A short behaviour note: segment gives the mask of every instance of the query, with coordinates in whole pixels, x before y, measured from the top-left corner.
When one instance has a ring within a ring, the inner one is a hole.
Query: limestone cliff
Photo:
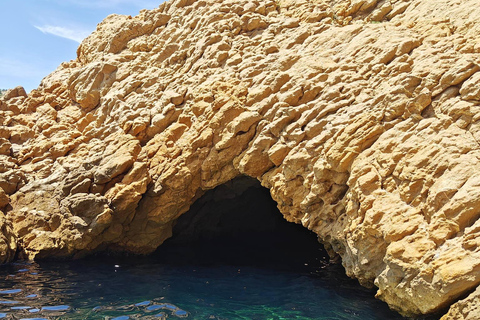
[[[9,92],[0,101],[0,185],[1,261],[9,261],[16,253],[29,258],[56,257],[80,257],[97,250],[118,250],[149,254],[171,235],[172,224],[203,192],[243,174],[257,178],[270,192],[286,219],[316,232],[332,255],[339,255],[348,275],[357,278],[363,285],[379,287],[377,296],[404,315],[425,314],[439,311],[474,291],[480,283],[480,25],[478,0],[452,1],[448,0],[279,0],[173,0],[135,17],[111,15],[79,46],[77,60],[64,63],[27,96],[21,87]],[[477,301],[474,293],[459,305]],[[459,315],[457,304],[450,313],[451,318]]]

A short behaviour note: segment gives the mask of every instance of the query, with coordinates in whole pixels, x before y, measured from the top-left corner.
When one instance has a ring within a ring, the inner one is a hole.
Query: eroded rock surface
[[[480,318],[480,289],[478,286],[475,291],[466,298],[461,300],[453,305],[452,306],[447,314],[440,319],[443,320],[475,320]]]
[[[285,218],[315,231],[332,255],[339,255],[348,275],[357,278],[364,285],[378,287],[378,296],[404,315],[425,314],[441,310],[473,291],[480,284],[480,66],[480,26],[477,0],[454,1],[300,0],[174,0],[134,17],[111,15],[79,46],[77,60],[64,63],[27,96],[21,87],[9,92],[0,101],[0,203],[6,215],[2,218],[1,261],[11,260],[16,251],[28,258],[50,257],[79,257],[102,249],[150,253],[171,235],[172,224],[205,191],[243,174],[256,178],[269,190]]]

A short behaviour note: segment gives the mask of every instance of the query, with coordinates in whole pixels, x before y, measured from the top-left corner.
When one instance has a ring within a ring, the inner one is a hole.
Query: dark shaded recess
[[[208,191],[193,204],[188,212],[179,217],[173,229],[173,236],[162,244],[155,254],[160,258],[165,258],[170,263],[205,265],[232,265],[275,268],[279,269],[308,270],[324,267],[328,262],[328,256],[314,233],[301,226],[285,220],[270,195],[269,190],[265,188],[255,179],[248,177],[240,177]]]

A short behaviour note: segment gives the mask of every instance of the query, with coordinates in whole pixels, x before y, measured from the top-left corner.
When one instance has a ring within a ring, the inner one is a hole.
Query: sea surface
[[[357,281],[347,278],[340,266],[321,262],[314,267],[304,266],[293,268],[289,266],[275,267],[266,263],[255,266],[214,263],[202,263],[196,264],[174,257],[157,256],[152,258],[100,258],[69,262],[44,262],[40,263],[18,262],[0,267],[0,318],[9,319],[113,319],[117,320],[136,319],[322,319],[402,319],[399,315],[389,310],[387,306],[374,298],[374,291],[360,287]]]
[[[255,181],[257,187],[249,187],[251,181],[238,179],[209,191],[192,205],[190,210],[179,218],[173,230],[173,236],[160,246],[156,252],[148,257],[130,256],[108,256],[104,253],[82,260],[64,261],[18,262],[0,266],[0,319],[112,319],[117,320],[140,319],[214,319],[277,320],[281,319],[370,320],[394,320],[403,318],[389,309],[385,303],[374,298],[375,291],[361,287],[357,281],[347,277],[342,266],[332,262],[315,234],[300,226],[286,221],[278,210],[267,189],[263,188]]]

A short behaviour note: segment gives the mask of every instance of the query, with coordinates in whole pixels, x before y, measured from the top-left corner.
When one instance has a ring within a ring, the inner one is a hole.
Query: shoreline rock
[[[204,192],[243,174],[258,179],[269,191],[286,219],[314,231],[330,253],[340,257],[348,275],[358,279],[362,285],[378,288],[377,296],[405,316],[428,314],[442,310],[476,288],[480,282],[480,148],[480,46],[478,40],[480,27],[475,0],[454,3],[447,1],[349,1],[257,0],[251,1],[177,0],[164,3],[157,9],[143,11],[136,17],[110,15],[79,46],[76,60],[64,63],[28,95],[18,87],[0,99],[0,198],[5,216],[2,230],[3,262],[12,259],[15,251],[29,259],[55,256],[78,258],[98,250],[115,250],[146,254],[155,250],[171,234],[172,224]]]

